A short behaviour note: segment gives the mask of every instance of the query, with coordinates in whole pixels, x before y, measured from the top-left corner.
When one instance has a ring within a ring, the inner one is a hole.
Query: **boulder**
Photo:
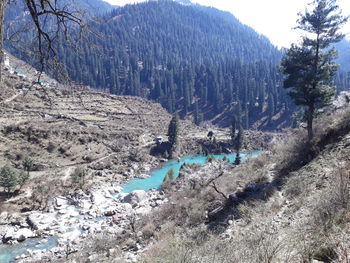
[[[105,211],[104,214],[104,216],[109,216],[107,217],[113,216],[117,213],[116,212],[112,210],[108,210],[110,211]]]
[[[20,242],[22,242],[28,238],[34,237],[35,236],[34,232],[27,228],[22,228],[20,229],[14,233],[13,238],[14,239],[15,239]]]
[[[133,209],[132,205],[128,203],[123,203],[125,204],[120,204],[118,207],[118,212],[121,214],[128,214],[132,212],[133,210]]]
[[[0,213],[0,220],[1,224],[4,224],[8,222],[9,216],[8,212],[6,211],[4,211]]]
[[[122,191],[122,187],[120,186],[114,186],[113,188],[109,189],[110,194],[114,195],[113,194],[121,193]]]
[[[88,200],[80,200],[79,203],[79,207],[85,210],[86,210],[90,209],[92,205],[90,201]]]
[[[6,243],[13,239],[15,231],[15,228],[13,227],[9,227],[11,228],[8,228],[5,234],[2,239],[3,242]]]
[[[54,222],[56,222],[55,214],[51,213],[47,213],[43,214],[39,212],[34,212],[27,217],[27,221],[31,228],[35,230],[44,230],[49,228],[49,226],[52,226]]]
[[[147,193],[143,190],[136,190],[131,193],[133,193],[137,203],[139,203],[143,201],[147,198]]]
[[[102,204],[106,202],[106,199],[102,193],[96,192],[94,193],[92,193],[91,200],[93,204],[98,205]]]
[[[123,202],[128,203],[140,203],[146,199],[147,199],[147,193],[143,190],[136,190],[132,192],[123,197]]]
[[[67,198],[62,196],[57,196],[59,197],[55,197],[55,204],[56,208],[60,208],[63,207],[68,206],[68,202]]]

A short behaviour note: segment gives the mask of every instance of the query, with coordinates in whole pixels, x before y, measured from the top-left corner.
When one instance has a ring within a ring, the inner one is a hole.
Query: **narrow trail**
[[[6,99],[0,102],[1,103],[8,103],[14,100],[18,97],[24,93],[22,91],[14,95],[9,98]]]

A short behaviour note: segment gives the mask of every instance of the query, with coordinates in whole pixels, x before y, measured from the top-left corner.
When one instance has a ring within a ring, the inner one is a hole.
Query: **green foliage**
[[[236,155],[235,162],[234,160],[235,165],[239,165],[241,163],[241,159],[240,154],[238,151]]]
[[[206,162],[208,162],[209,163],[214,161],[215,159],[215,157],[211,154],[209,154],[206,158]]]
[[[29,170],[30,170],[32,166],[32,162],[31,160],[30,162],[28,158],[26,158],[23,163],[23,164],[25,171],[21,171],[18,173],[13,169],[8,166],[3,167],[0,172],[0,187],[3,187],[8,194],[9,194],[14,191],[17,186],[21,187],[19,188],[21,189],[28,180],[30,176],[29,174]]]
[[[169,169],[166,175],[163,180],[163,182],[170,181],[171,183],[174,179],[174,169],[172,168],[170,169]]]
[[[236,137],[235,136],[234,143],[234,149],[237,151],[235,152],[239,152],[243,144],[244,136],[243,130],[242,127],[240,127]]]
[[[17,182],[21,189],[24,185],[28,180],[30,176],[29,177],[29,172],[26,172],[22,171],[18,174],[17,178]]]
[[[80,189],[82,189],[85,183],[85,179],[87,175],[87,171],[81,167],[77,167],[73,172],[71,175],[72,183],[75,184],[79,185]]]
[[[224,162],[229,162],[229,160],[225,155],[222,160]]]
[[[235,114],[232,115],[231,125],[230,134],[231,138],[231,142],[234,143],[235,138],[236,134],[237,124],[237,118]]]
[[[272,93],[280,102],[289,104],[286,93],[277,88],[282,83],[282,77],[276,68],[282,53],[266,39],[248,27],[243,25],[233,15],[211,8],[196,6],[184,6],[171,1],[150,1],[146,3],[119,8],[104,16],[100,24],[96,20],[89,25],[91,29],[99,33],[99,37],[90,36],[91,46],[81,42],[78,49],[59,44],[58,55],[65,67],[62,71],[68,74],[74,81],[94,88],[108,90],[114,94],[143,96],[161,103],[170,113],[181,109],[183,114],[191,111],[195,116],[195,121],[198,125],[203,119],[210,119],[229,105],[235,105],[239,101],[248,106],[244,110],[244,128],[251,119],[259,119],[258,111],[254,106],[258,99],[260,106],[267,103],[265,93]],[[22,54],[10,49],[14,54],[27,61],[31,59]],[[57,78],[57,71],[45,70]]]
[[[345,36],[339,32],[340,27],[345,23],[347,19],[341,15],[336,4],[336,0],[316,0],[312,3],[313,10],[300,15],[298,28],[309,34],[302,39],[301,45],[292,44],[291,48],[287,51],[282,61],[281,66],[282,71],[286,76],[283,87],[290,90],[289,94],[296,105],[306,106],[308,108],[307,113],[307,124],[309,140],[313,139],[313,122],[315,111],[318,107],[321,107],[329,102],[335,93],[335,88],[331,86],[337,70],[337,65],[333,62],[337,54],[334,48],[330,48],[331,44],[338,42]]]
[[[35,207],[38,203],[38,209],[41,209],[46,207],[48,202],[49,197],[52,190],[52,186],[50,185],[36,185],[33,189],[32,193],[30,197],[31,201],[32,201],[33,209],[35,209]]]
[[[177,143],[178,139],[179,122],[179,118],[177,114],[174,114],[169,124],[168,128],[168,132],[167,134],[169,143],[170,143],[172,149]]]
[[[214,132],[213,131],[209,131],[207,135],[207,137],[210,139],[208,140],[212,140],[214,135]]]
[[[175,173],[172,167],[171,169],[169,169],[166,175],[163,180],[161,187],[162,190],[165,191],[169,190],[172,182],[174,181],[174,173]]]
[[[34,164],[33,160],[27,156],[27,158],[26,156],[22,164],[25,171],[29,174],[29,173],[32,169]]]
[[[16,173],[13,169],[8,166],[5,166],[1,169],[0,174],[0,186],[4,188],[7,193],[10,194],[18,184],[18,179]]]

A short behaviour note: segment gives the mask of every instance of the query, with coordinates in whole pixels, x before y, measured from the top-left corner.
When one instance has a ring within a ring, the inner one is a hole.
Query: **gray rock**
[[[0,223],[3,224],[7,223],[9,218],[9,215],[7,211],[4,211],[0,213]]]
[[[35,236],[34,232],[27,228],[22,228],[20,229],[14,233],[13,238],[14,239],[15,239],[20,242],[22,242],[28,238],[35,237]]]
[[[147,197],[147,193],[143,190],[136,190],[131,193],[133,193],[137,203],[139,203],[146,199]]]
[[[98,205],[102,204],[106,202],[106,199],[103,194],[99,193],[100,192],[96,192],[92,194],[91,200],[93,204]]]
[[[54,222],[56,222],[55,214],[49,213],[41,214],[43,213],[38,212],[34,212],[27,217],[28,224],[35,230],[44,230],[49,228],[53,223]]]
[[[128,194],[123,198],[123,202],[132,204],[135,203],[139,203],[147,199],[147,193],[143,190],[136,190]]]
[[[9,227],[11,228],[8,228],[2,239],[4,243],[6,243],[13,239],[15,232],[15,228],[13,227]]]
[[[60,208],[64,206],[65,207],[66,205],[67,207],[69,203],[68,202],[67,198],[62,196],[57,196],[59,197],[55,197],[55,204],[56,208]]]
[[[106,212],[105,210],[104,215],[109,217],[112,216],[113,216],[117,213],[115,211],[111,210],[107,211]]]

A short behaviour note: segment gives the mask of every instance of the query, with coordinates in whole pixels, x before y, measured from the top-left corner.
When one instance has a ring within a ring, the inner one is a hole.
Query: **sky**
[[[291,43],[296,43],[300,38],[301,32],[292,29],[297,25],[296,20],[298,19],[297,12],[303,12],[311,0],[191,0],[191,2],[207,6],[212,6],[221,10],[229,11],[231,13],[243,23],[253,28],[255,31],[268,37],[273,44],[279,47],[285,47],[289,48]],[[350,15],[350,0],[338,0],[338,5],[342,10],[344,15]],[[103,0],[112,4],[121,6],[129,3],[142,2],[145,0]],[[344,26],[343,31],[350,40],[350,21]]]

